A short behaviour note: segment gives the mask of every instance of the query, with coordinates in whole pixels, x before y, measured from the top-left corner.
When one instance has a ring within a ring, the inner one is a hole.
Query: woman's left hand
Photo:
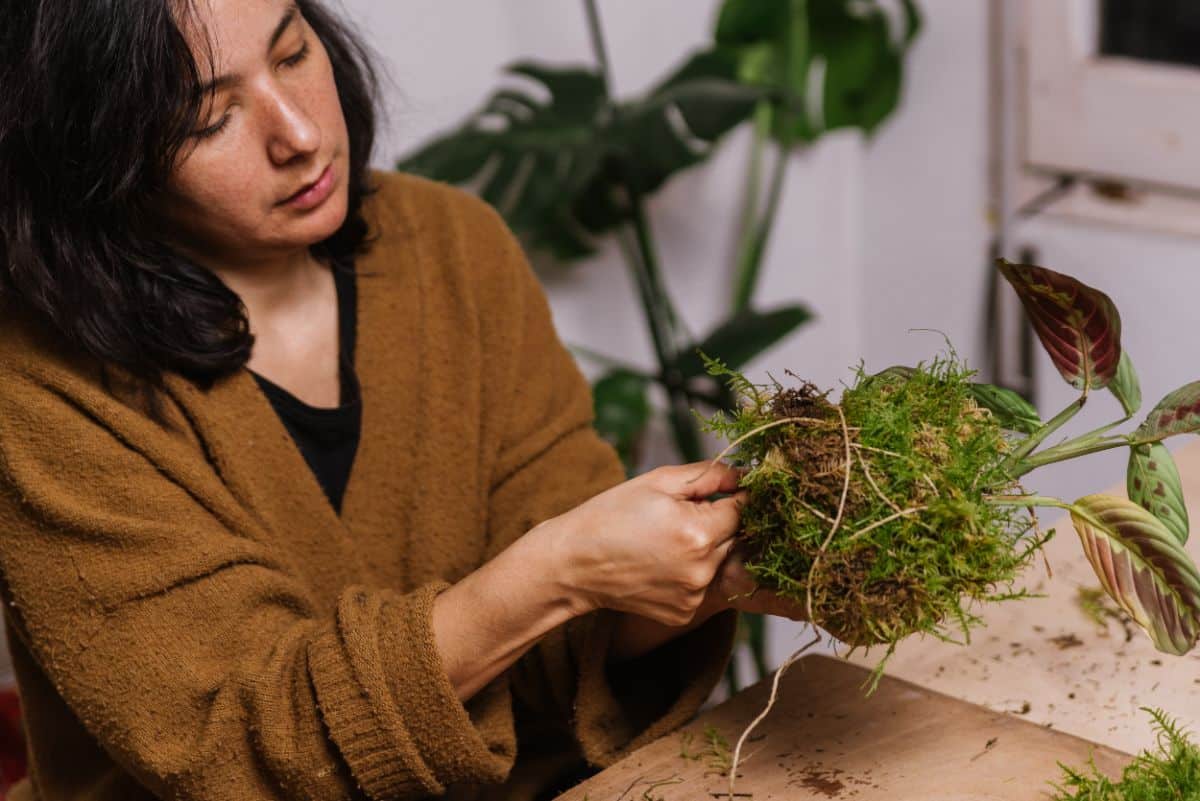
[[[744,565],[740,553],[735,549],[726,558],[708,589],[704,605],[714,613],[732,608],[745,612],[785,617],[797,621],[808,620],[804,604],[792,601],[756,584]]]

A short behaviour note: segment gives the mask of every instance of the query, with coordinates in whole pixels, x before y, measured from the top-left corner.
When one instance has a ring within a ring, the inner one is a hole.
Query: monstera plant
[[[796,302],[763,309],[752,302],[793,152],[835,129],[856,128],[871,134],[899,104],[903,56],[919,30],[920,18],[913,0],[902,0],[895,18],[877,0],[726,0],[720,5],[711,44],[689,55],[641,96],[618,100],[610,94],[609,65],[596,2],[583,2],[595,54],[595,66],[558,66],[527,60],[509,66],[505,72],[519,83],[497,89],[455,129],[432,140],[398,161],[398,169],[473,187],[500,211],[529,247],[567,263],[593,256],[600,241],[611,236],[619,243],[634,284],[657,362],[651,371],[581,346],[576,352],[607,367],[593,386],[597,430],[614,445],[631,473],[637,469],[647,428],[655,412],[651,388],[659,387],[679,457],[692,462],[704,457],[693,407],[731,409],[732,395],[708,374],[698,352],[709,353],[737,369],[765,352],[812,318],[808,308]],[[679,173],[706,162],[729,132],[748,122],[752,127],[728,316],[703,335],[693,338],[667,291],[646,201]],[[765,675],[761,619],[744,619],[760,675]]]
[[[544,251],[565,262],[593,256],[600,239],[611,236],[621,242],[659,364],[653,373],[606,356],[610,369],[595,385],[598,429],[614,443],[632,470],[650,414],[649,388],[657,383],[669,400],[667,412],[681,456],[689,461],[703,457],[691,405],[726,407],[731,399],[706,373],[697,349],[740,367],[788,335],[812,316],[801,304],[758,310],[751,302],[780,197],[790,152],[832,130],[852,126],[872,133],[896,106],[900,93],[902,56],[918,30],[919,16],[911,0],[906,0],[897,25],[878,3],[831,0],[726,0],[720,8],[712,44],[688,57],[639,98],[615,100],[609,92],[609,68],[595,1],[584,2],[596,53],[597,67],[560,67],[526,60],[507,67],[508,75],[540,85],[540,93],[509,85],[497,90],[456,129],[429,142],[401,160],[397,168],[450,182],[473,184],[533,249]],[[730,316],[698,339],[692,339],[666,290],[645,201],[676,175],[707,160],[727,133],[751,120],[754,126]],[[764,181],[763,156],[772,144],[777,155],[768,181]],[[811,80],[818,64],[822,81]]]

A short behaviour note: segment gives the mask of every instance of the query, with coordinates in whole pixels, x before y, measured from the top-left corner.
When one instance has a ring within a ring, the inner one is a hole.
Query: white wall
[[[762,306],[800,300],[812,305],[820,319],[754,365],[755,376],[788,368],[823,385],[834,386],[862,356],[870,369],[927,358],[943,347],[937,335],[907,332],[913,328],[939,328],[976,367],[985,364],[983,320],[989,233],[987,185],[988,42],[985,0],[920,0],[927,24],[908,60],[904,105],[869,144],[853,134],[835,135],[795,158],[759,293]],[[500,66],[519,57],[588,64],[591,59],[580,3],[561,0],[409,0],[403,3],[349,0],[345,3],[385,57],[397,85],[390,98],[397,109],[377,160],[382,164],[463,116],[497,83]],[[1126,344],[1137,361],[1149,405],[1168,390],[1200,374],[1191,309],[1200,287],[1198,242],[1145,233],[1114,231],[1043,219],[1022,225],[1015,241],[1038,246],[1044,265],[1071,273],[1109,292],[1124,312]],[[734,135],[711,163],[676,178],[650,205],[671,291],[692,328],[701,332],[720,318],[727,303],[731,257],[748,131]],[[654,363],[634,293],[618,256],[610,247],[596,260],[545,277],[559,330],[565,340],[633,359],[647,368]],[[717,0],[601,0],[618,94],[636,93],[706,39]],[[1067,468],[1050,468],[1031,475],[1031,487],[1070,498],[1121,481],[1124,458],[1107,453]],[[1040,355],[1038,385],[1044,414],[1053,414],[1072,394]],[[778,664],[797,643],[797,627],[779,621],[774,628],[772,662]],[[1099,397],[1084,414],[1088,428],[1115,413],[1116,404]]]
[[[503,3],[499,0],[440,0],[385,4],[369,0],[350,0],[345,4],[385,59],[396,86],[391,88],[392,125],[376,159],[380,166],[391,165],[396,156],[461,118],[497,83],[502,65],[523,57],[559,63],[593,63],[581,2],[542,0]],[[753,366],[759,379],[787,368],[824,386],[836,386],[862,351],[860,336],[861,268],[864,248],[863,144],[855,134],[837,134],[795,158],[760,283],[758,301],[763,307],[803,300],[818,314],[817,320]],[[648,205],[671,292],[691,329],[702,334],[722,319],[729,302],[737,219],[749,137],[745,127],[730,137],[711,163],[677,177]],[[648,369],[655,364],[635,293],[616,248],[609,242],[598,259],[563,270],[542,271],[561,337],[566,341],[627,358]],[[600,2],[613,70],[613,91],[624,98],[644,90],[708,39],[719,3],[714,0],[641,0],[637,2]],[[781,662],[796,642],[798,627],[780,620],[773,636],[772,662]],[[666,433],[660,428],[647,456],[651,461],[671,458]]]
[[[504,4],[497,0],[447,0],[386,5],[370,0],[352,0],[345,4],[383,55],[396,84],[391,93],[393,124],[375,159],[381,166],[466,114],[499,82],[501,66],[513,60],[532,57],[558,63],[593,63],[581,3],[546,0]],[[853,136],[836,137],[795,161],[761,289],[763,304],[805,300],[821,317],[771,360],[828,384],[841,375],[858,353],[853,313],[859,225],[861,146]],[[749,131],[740,129],[709,164],[680,176],[650,202],[650,212],[673,297],[692,328],[701,333],[720,320],[728,302],[734,238]],[[649,368],[654,358],[626,268],[610,242],[599,259],[545,275],[560,332],[566,341],[629,357]],[[612,61],[614,92],[626,97],[646,89],[691,50],[704,45],[718,4],[712,0],[661,0],[600,4]],[[456,21],[440,25],[426,17]]]

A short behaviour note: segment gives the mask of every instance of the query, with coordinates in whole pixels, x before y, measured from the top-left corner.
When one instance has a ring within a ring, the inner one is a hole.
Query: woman
[[[7,0],[0,42],[0,328],[0,590],[30,741],[31,780],[12,792],[13,799],[281,799],[534,798],[671,730],[695,711],[719,678],[731,646],[736,608],[797,616],[767,592],[730,599],[753,588],[731,550],[741,496],[733,468],[667,467],[625,483],[615,454],[591,432],[589,390],[554,333],[545,299],[511,235],[493,211],[460,191],[411,177],[368,172],[374,121],[372,72],[357,40],[315,1]]]

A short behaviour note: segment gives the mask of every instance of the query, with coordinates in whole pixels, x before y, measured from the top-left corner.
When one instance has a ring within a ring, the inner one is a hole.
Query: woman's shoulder
[[[498,228],[508,232],[508,226],[491,206],[465,189],[417,175],[381,170],[371,170],[371,191],[364,202],[364,212],[368,222],[392,225],[417,233],[430,234],[465,222],[476,227],[483,225],[494,233]],[[489,233],[475,230],[471,233]]]
[[[460,188],[412,174],[379,171],[372,173],[374,191],[364,204],[364,215],[371,229],[371,251],[365,266],[387,272],[408,265],[414,253],[419,253],[424,264],[443,278],[460,277],[489,302],[500,301],[527,281],[528,263],[518,240],[502,216],[487,202]],[[454,281],[434,282],[444,288],[454,286]]]
[[[370,182],[373,190],[364,201],[364,215],[376,236],[384,244],[416,238],[435,244],[452,244],[473,249],[478,245],[489,247],[501,242],[512,243],[512,235],[505,221],[487,202],[459,187],[413,174],[391,171],[371,171]]]
[[[50,371],[65,374],[75,374],[82,378],[87,371],[87,362],[77,350],[69,347],[47,322],[13,298],[0,295],[0,381],[5,383]]]

